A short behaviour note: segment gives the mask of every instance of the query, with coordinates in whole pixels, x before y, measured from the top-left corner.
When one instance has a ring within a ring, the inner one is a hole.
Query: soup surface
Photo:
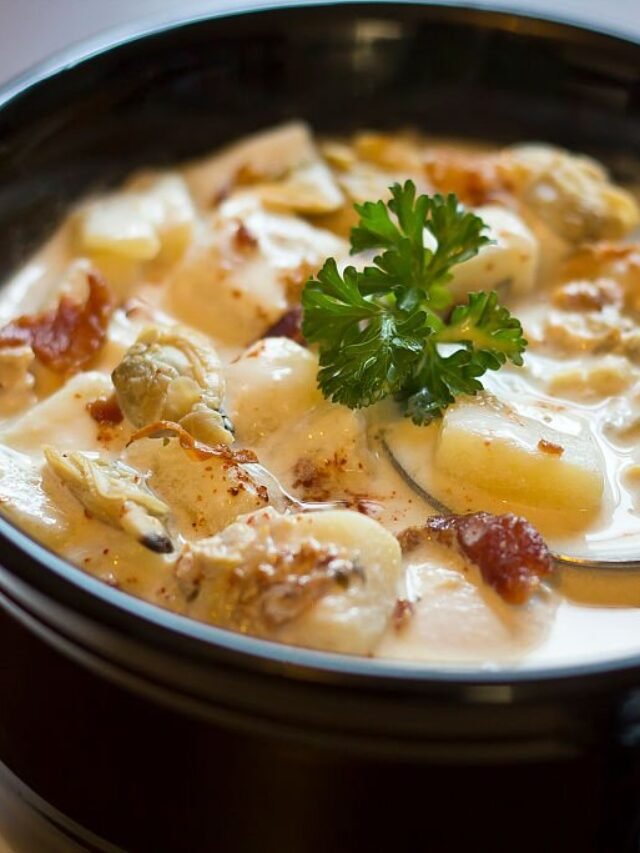
[[[9,518],[52,549],[108,584],[186,616],[277,641],[335,651],[447,665],[528,666],[595,661],[640,652],[640,571],[555,562],[550,552],[592,560],[640,559],[640,246],[632,241],[640,216],[632,195],[612,184],[602,166],[585,157],[538,144],[499,149],[401,134],[362,133],[350,140],[317,140],[306,126],[294,122],[243,140],[202,161],[168,172],[135,174],[121,190],[79,204],[43,249],[1,289],[0,304],[0,507]],[[349,234],[359,219],[353,204],[388,199],[391,185],[411,178],[420,193],[453,193],[482,219],[491,243],[456,268],[450,286],[456,301],[465,302],[470,292],[494,290],[523,326],[528,343],[523,366],[507,365],[482,377],[484,391],[460,397],[428,425],[415,425],[392,399],[354,410],[326,399],[317,387],[318,355],[302,338],[300,298],[306,281],[332,256],[340,268],[370,264],[373,252],[350,257]]]

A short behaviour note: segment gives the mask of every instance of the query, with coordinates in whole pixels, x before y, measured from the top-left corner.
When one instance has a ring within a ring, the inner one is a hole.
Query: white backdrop
[[[0,0],[0,81],[3,81],[62,48],[85,38],[113,28],[122,28],[134,21],[164,21],[185,17],[190,13],[204,13],[210,10],[276,5],[275,0]],[[572,21],[586,21],[609,29],[636,34],[640,38],[640,0],[492,0],[466,0],[465,5],[482,7],[487,5],[503,9],[538,12]]]

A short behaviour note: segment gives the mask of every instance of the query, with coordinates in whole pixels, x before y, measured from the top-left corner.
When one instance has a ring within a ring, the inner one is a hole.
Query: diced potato
[[[363,585],[355,584],[348,589],[325,597],[298,622],[293,622],[284,627],[280,638],[283,642],[357,654],[371,653],[384,632],[396,600],[401,593],[402,573],[399,545],[396,538],[375,521],[359,513],[338,510],[330,512],[311,513],[299,516],[297,536],[307,535],[345,548],[362,567],[366,579]]]
[[[602,460],[585,426],[577,419],[571,421],[574,432],[563,432],[520,414],[487,398],[457,403],[446,411],[435,455],[436,466],[461,482],[466,481],[501,497],[545,509],[596,511],[602,499],[604,486]]]
[[[295,493],[303,499],[312,501],[351,496],[356,493],[369,494],[371,486],[370,475],[373,459],[367,444],[366,420],[362,412],[351,410],[346,407],[323,400],[319,405],[291,422],[283,421],[260,446],[260,459],[276,476],[286,489]]]
[[[73,498],[65,494],[62,486],[52,477],[44,484],[39,465],[25,455],[14,451],[6,447],[0,447],[0,511],[15,523],[49,547],[57,547],[63,542],[70,530],[70,517],[74,517]]]
[[[478,207],[474,212],[481,217],[488,227],[487,236],[495,243],[483,247],[475,257],[455,268],[452,287],[456,296],[465,296],[468,292],[493,289],[502,284],[507,284],[513,293],[523,293],[531,290],[535,283],[538,263],[538,241],[530,230],[518,216],[506,209],[494,206]]]
[[[161,252],[170,257],[177,257],[184,249],[190,237],[195,218],[195,211],[186,185],[180,176],[169,174],[155,181],[144,190],[114,194],[89,205],[81,215],[80,228],[80,238],[83,248],[92,253],[104,253],[135,261],[148,261],[158,257]]]
[[[197,162],[187,168],[185,175],[193,196],[199,205],[205,209],[214,204],[216,197],[228,193],[231,184],[239,175],[246,184],[253,178],[255,182],[280,178],[290,171],[318,157],[310,129],[303,122],[291,122],[266,131],[250,136],[214,155]]]
[[[96,203],[89,208],[84,217],[81,228],[81,239],[83,247],[90,251],[103,252],[113,252],[124,257],[137,260],[148,260],[158,255],[161,245],[154,223],[154,210],[144,197],[123,195],[109,198]]]
[[[287,338],[267,338],[253,345],[235,362],[228,367],[227,374],[229,393],[229,413],[236,430],[238,440],[251,445],[283,426],[289,429],[312,408],[323,401],[316,379],[318,364],[317,357],[307,349]]]
[[[305,214],[326,214],[341,208],[345,200],[330,170],[321,159],[307,163],[294,170],[281,181],[262,185],[257,188],[258,195],[266,205],[277,209],[292,210]]]
[[[91,371],[73,376],[64,386],[11,423],[0,435],[1,442],[41,459],[44,445],[54,445],[61,450],[95,450],[102,449],[98,441],[98,425],[87,410],[87,404],[101,397],[107,397],[114,391],[109,377],[99,372]],[[121,447],[126,439],[126,424],[118,427],[119,437],[110,442],[108,449],[116,451]]]
[[[266,211],[257,199],[248,193],[231,199],[222,206],[214,220],[208,237],[188,254],[169,279],[168,308],[179,320],[212,336],[224,344],[245,346],[260,337],[287,310],[289,279],[304,270],[308,273],[321,265],[326,257],[347,257],[348,248],[345,242],[329,232],[316,228],[295,216]]]

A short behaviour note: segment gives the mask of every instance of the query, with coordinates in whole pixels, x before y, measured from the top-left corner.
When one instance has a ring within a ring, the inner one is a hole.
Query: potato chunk
[[[42,457],[43,446],[53,444],[60,450],[97,450],[101,447],[98,436],[98,425],[87,410],[87,405],[99,398],[108,397],[112,392],[112,385],[108,377],[96,371],[88,371],[72,377],[58,390],[18,417],[0,433],[0,440],[11,447],[38,458]],[[125,442],[129,431],[124,424],[116,429],[109,444],[109,450],[117,452]]]
[[[289,122],[250,136],[208,157],[193,163],[186,169],[186,179],[195,199],[201,207],[206,208],[214,204],[217,196],[226,194],[233,183],[241,177],[244,183],[254,183],[281,178],[292,170],[317,159],[318,155],[309,127],[301,122]]]
[[[452,406],[445,414],[435,456],[436,466],[459,480],[468,482],[504,498],[543,508],[566,510],[596,511],[603,496],[604,481],[599,454],[585,427],[577,419],[569,421],[574,431],[561,432],[531,418],[525,417],[489,398],[481,398]]]
[[[498,285],[507,284],[513,293],[523,293],[532,289],[535,283],[538,264],[539,247],[537,239],[521,219],[512,212],[496,206],[478,207],[475,212],[488,226],[487,235],[493,242],[481,250],[478,255],[455,268],[452,286],[456,296],[464,296],[471,291],[495,289]]]
[[[291,280],[299,278],[303,281],[330,256],[342,258],[347,256],[347,244],[329,232],[315,227],[296,216],[268,211],[255,196],[246,193],[235,196],[221,205],[200,242],[195,243],[168,279],[167,309],[183,323],[209,334],[222,344],[245,346],[261,337],[268,328],[281,318],[289,303]]]
[[[69,534],[71,527],[70,519],[74,514],[69,509],[74,500],[53,477],[48,478],[44,483],[40,465],[25,455],[0,445],[0,512],[48,547],[59,548]]]
[[[190,603],[188,613],[193,617],[239,631],[297,645],[356,654],[370,654],[382,636],[398,596],[402,570],[400,548],[396,539],[375,521],[351,511],[333,511],[286,515],[267,510],[252,515],[230,526],[216,536],[185,547],[176,567],[177,579]]]
[[[237,439],[250,445],[261,440],[283,426],[298,423],[310,409],[323,402],[323,398],[316,386],[316,376],[318,368],[317,357],[304,347],[287,338],[277,337],[262,340],[248,348],[237,361],[227,368],[230,402],[230,414],[237,431]]]
[[[89,205],[81,215],[80,238],[83,248],[91,252],[107,252],[130,260],[145,261],[153,259],[163,250],[171,254],[177,254],[188,243],[195,220],[195,211],[186,185],[180,176],[169,174],[155,181],[142,191],[117,193]]]

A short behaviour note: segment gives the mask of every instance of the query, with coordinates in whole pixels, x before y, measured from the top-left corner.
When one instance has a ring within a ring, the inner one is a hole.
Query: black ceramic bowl
[[[270,644],[188,621],[111,589],[72,567],[0,518],[0,758],[21,782],[20,795],[85,838],[84,829],[128,851],[377,851],[390,842],[395,848],[446,851],[491,845],[495,850],[636,850],[640,752],[640,658],[564,670],[526,671],[449,670],[338,656]],[[376,3],[298,7],[203,19],[127,39],[102,51],[66,57],[56,68],[27,75],[0,97],[0,277],[5,278],[48,233],[74,198],[119,180],[136,166],[173,163],[289,117],[304,117],[321,133],[409,126],[426,131],[507,141],[541,139],[597,154],[623,178],[636,174],[640,144],[640,44],[540,20],[435,6]]]

